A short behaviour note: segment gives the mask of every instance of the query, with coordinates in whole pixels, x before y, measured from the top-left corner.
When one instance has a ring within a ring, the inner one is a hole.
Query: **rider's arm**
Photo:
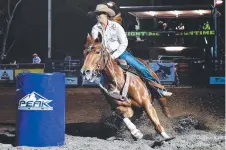
[[[117,33],[119,44],[119,46],[115,52],[111,55],[113,59],[115,59],[119,57],[126,49],[128,45],[128,40],[125,32],[122,26],[118,24],[117,25]]]
[[[91,33],[91,34],[93,38],[94,39],[98,38],[98,28],[95,24],[95,26],[93,26]]]

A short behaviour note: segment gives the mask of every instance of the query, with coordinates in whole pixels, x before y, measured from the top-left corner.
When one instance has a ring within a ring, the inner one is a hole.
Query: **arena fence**
[[[218,77],[224,77],[224,70],[222,67],[221,71],[215,72],[211,69],[212,67],[205,63],[200,61],[192,60],[187,60],[183,59],[183,61],[176,60],[172,61],[153,61],[148,63],[155,72],[156,72],[160,79],[162,84],[167,85],[190,86],[203,86],[213,83],[215,76],[216,78],[216,83],[221,80],[220,84],[224,84],[225,80]],[[45,63],[37,64],[28,63],[10,64],[0,65],[0,86],[15,86],[16,81],[18,73],[26,72],[41,73],[47,73],[58,72],[65,73],[65,82],[67,87],[72,86],[97,86],[101,78],[99,77],[96,82],[91,83],[86,80],[81,76],[80,71],[82,64],[82,60],[73,60],[71,61],[49,61]],[[211,78],[211,83],[210,81]]]

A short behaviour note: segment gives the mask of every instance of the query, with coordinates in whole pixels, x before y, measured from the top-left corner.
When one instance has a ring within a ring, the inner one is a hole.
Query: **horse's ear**
[[[87,43],[90,44],[91,44],[93,40],[92,36],[88,33],[87,36]]]
[[[102,42],[102,36],[100,32],[98,32],[98,36],[95,40],[95,42]]]

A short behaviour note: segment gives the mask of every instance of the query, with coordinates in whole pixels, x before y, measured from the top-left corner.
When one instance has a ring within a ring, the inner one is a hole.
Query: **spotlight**
[[[185,48],[183,47],[165,47],[165,50],[168,51],[181,51]]]
[[[174,15],[175,13],[176,17],[178,17],[180,12],[176,10],[174,10],[173,13]]]
[[[154,16],[156,15],[156,12],[152,11],[150,11],[146,13],[149,15]]]
[[[195,10],[195,12],[201,15],[203,15],[203,12],[205,11],[199,10]]]
[[[217,5],[219,5],[223,3],[223,0],[216,0],[215,3]]]

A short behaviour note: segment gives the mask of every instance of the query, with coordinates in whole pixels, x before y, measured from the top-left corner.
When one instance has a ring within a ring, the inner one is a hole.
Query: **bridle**
[[[97,68],[94,70],[94,74],[93,74],[94,76],[92,80],[92,81],[95,80],[96,77],[101,74],[100,71],[105,69],[106,66],[109,60],[108,56],[105,56],[107,55],[103,52],[108,48],[105,48],[101,43],[100,49],[101,47],[101,57],[97,64]],[[94,41],[87,49],[88,52],[91,52],[93,48],[99,48],[92,45],[94,45]],[[116,84],[115,90],[116,89],[117,91],[117,81],[115,76],[114,74],[114,78],[113,78]],[[102,60],[102,59],[104,60],[104,64],[103,68],[100,68]],[[106,90],[100,82],[99,85],[102,89]],[[115,72],[114,69],[115,68],[112,68],[114,72]]]
[[[102,46],[100,46],[101,48],[101,57],[97,64],[97,68],[94,70],[94,74],[95,76],[100,75],[100,71],[105,69],[106,66],[108,61],[108,58],[104,52],[104,50],[105,50],[107,49],[103,47],[103,46],[101,43]],[[99,48],[92,45],[94,45],[94,41],[87,49],[88,52],[91,52],[93,48]],[[104,62],[104,65],[102,69],[100,68],[102,60],[103,58]]]

